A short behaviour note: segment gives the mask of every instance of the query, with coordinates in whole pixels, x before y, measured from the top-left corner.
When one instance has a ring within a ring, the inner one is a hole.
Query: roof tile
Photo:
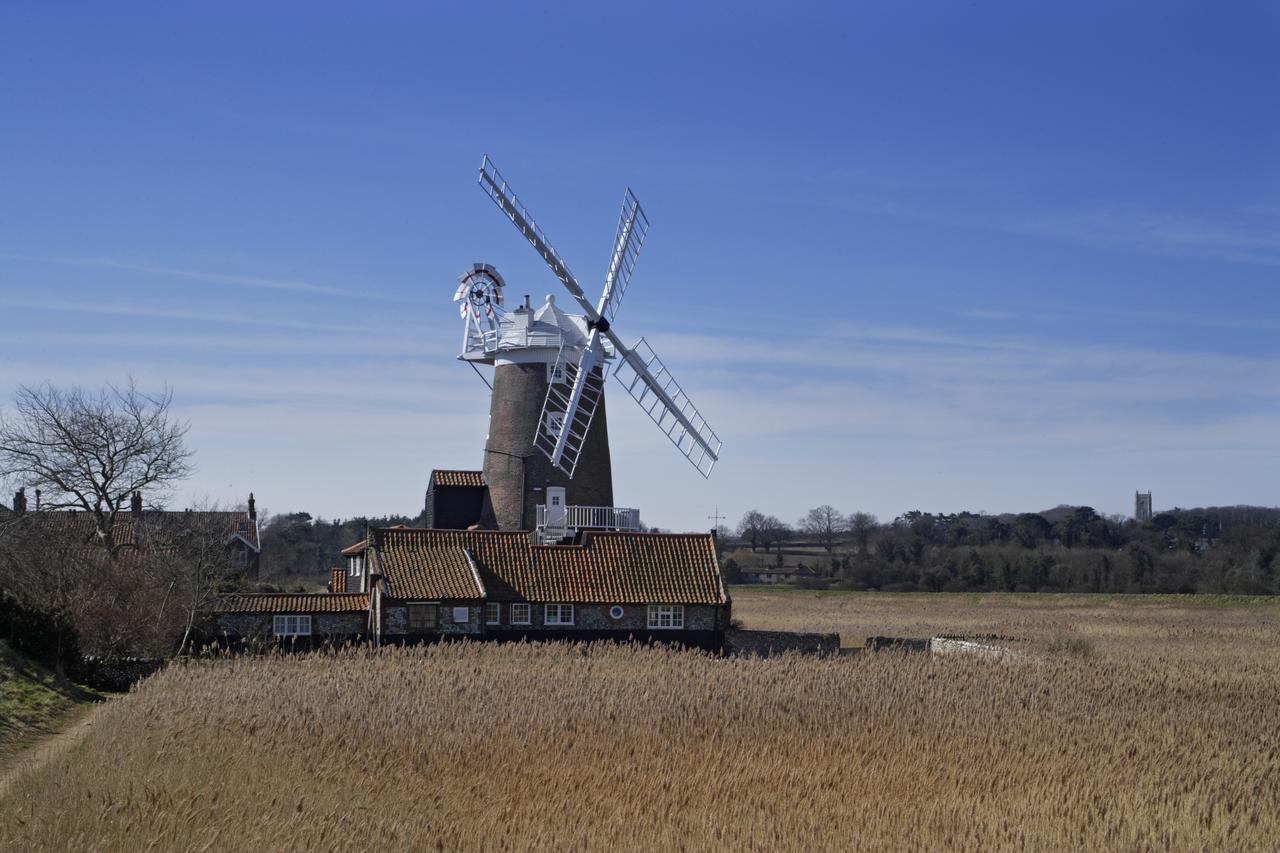
[[[451,470],[437,469],[432,471],[430,483],[435,487],[485,487],[486,483],[482,471],[462,470]]]
[[[216,612],[231,613],[322,613],[367,612],[369,604],[369,595],[359,593],[327,593],[293,594],[257,593],[253,594],[235,594],[218,597],[210,609]]]
[[[713,537],[709,534],[664,534],[604,532],[589,533],[580,546],[532,546],[528,533],[510,532],[404,529],[377,531],[377,550],[394,597],[407,597],[406,590],[436,591],[445,575],[456,579],[458,591],[463,588],[464,571],[470,572],[464,549],[474,558],[488,599],[578,603],[655,603],[722,604],[728,601],[722,580]],[[441,592],[429,597],[447,597]]]

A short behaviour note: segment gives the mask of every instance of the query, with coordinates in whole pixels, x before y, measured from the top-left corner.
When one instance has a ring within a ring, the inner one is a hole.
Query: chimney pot
[[[27,506],[27,501],[24,488],[20,488],[14,493],[13,504],[13,509],[15,513],[24,513]]]
[[[251,520],[256,520],[256,504],[254,494],[250,491],[248,499],[248,515]]]
[[[131,500],[131,512],[135,515],[140,515],[142,511],[142,499],[140,491],[136,490],[132,493]]]

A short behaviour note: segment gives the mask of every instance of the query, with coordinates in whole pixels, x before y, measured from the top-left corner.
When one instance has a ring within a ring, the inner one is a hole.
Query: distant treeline
[[[332,567],[344,567],[340,554],[343,549],[364,539],[368,528],[421,524],[421,518],[396,515],[376,517],[359,517],[343,520],[328,520],[313,517],[304,511],[273,515],[263,521],[260,532],[262,550],[260,580],[292,589],[298,584],[310,586],[327,582]]]
[[[1091,507],[1061,507],[1042,513],[994,516],[974,513],[939,514],[912,511],[882,525],[863,513],[844,517],[825,506],[810,512],[796,529],[778,527],[776,518],[749,512],[734,537],[741,550],[725,562],[731,579],[748,564],[806,565],[818,571],[819,579],[805,583],[891,591],[983,591],[1124,592],[1274,594],[1280,592],[1277,556],[1280,551],[1280,508],[1238,506],[1170,510],[1142,524],[1118,516],[1102,517]],[[771,529],[755,529],[762,518]]]
[[[1245,506],[1173,509],[1140,524],[1120,516],[1101,516],[1091,507],[1060,507],[1039,513],[992,515],[965,512],[944,514],[910,511],[886,524],[865,513],[842,514],[828,506],[812,509],[795,527],[756,511],[748,512],[735,532],[721,527],[725,572],[732,583],[747,566],[804,564],[819,572],[815,585],[886,591],[1014,591],[1280,594],[1280,508]],[[262,581],[283,588],[314,587],[328,581],[330,567],[341,566],[340,550],[363,539],[369,527],[422,524],[422,518],[396,515],[330,521],[297,512],[271,516],[262,526]]]

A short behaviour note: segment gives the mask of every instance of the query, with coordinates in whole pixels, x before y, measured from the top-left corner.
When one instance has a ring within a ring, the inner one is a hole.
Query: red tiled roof
[[[339,594],[327,593],[293,594],[256,593],[226,595],[218,598],[209,609],[220,613],[324,613],[367,612],[369,604],[369,595],[359,593],[345,593]]]
[[[455,537],[428,535],[439,532],[454,533],[458,531],[431,531],[394,528],[381,531],[384,547],[377,549],[374,569],[383,575],[388,585],[388,595],[400,599],[482,599],[485,593],[463,547]]]
[[[447,470],[437,469],[432,471],[430,482],[435,487],[478,487],[482,488],[486,486],[482,471],[460,470]]]
[[[486,595],[491,600],[517,600],[576,603],[654,603],[723,604],[728,600],[722,581],[713,537],[709,534],[659,534],[607,532],[588,533],[581,546],[533,546],[526,532],[417,530],[378,530],[377,551],[384,567],[395,565],[402,589],[414,578],[428,578],[448,567],[460,579],[464,567],[469,568],[466,552],[474,558]],[[402,597],[393,582],[391,595]]]
[[[256,519],[250,518],[246,511],[224,511],[212,512],[147,510],[139,516],[126,510],[117,514],[113,523],[112,538],[115,545],[155,542],[158,536],[162,541],[168,531],[180,530],[185,526],[206,526],[210,529],[225,531],[228,537],[237,536],[242,538],[256,551],[260,549]],[[24,517],[52,532],[82,536],[86,542],[94,540],[97,534],[96,518],[86,511],[60,511],[28,512]]]
[[[357,556],[363,554],[367,547],[367,540],[362,540],[342,550],[341,553],[344,556]]]

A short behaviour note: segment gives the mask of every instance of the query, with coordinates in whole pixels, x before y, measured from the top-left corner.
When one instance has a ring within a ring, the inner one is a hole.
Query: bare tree
[[[779,543],[793,532],[791,528],[775,516],[767,515],[761,519],[760,541],[767,553],[775,543]],[[779,557],[782,551],[779,547]]]
[[[847,525],[845,517],[833,507],[829,505],[823,505],[809,510],[799,523],[799,527],[803,532],[812,537],[830,554],[840,536],[845,532]]]
[[[738,537],[745,541],[749,541],[753,552],[757,550],[766,519],[764,515],[757,510],[752,509],[745,513],[737,529]]]
[[[877,523],[877,516],[864,512],[854,512],[848,518],[847,523],[858,553],[864,556],[867,552],[871,533],[875,530]]]
[[[165,489],[189,475],[191,453],[183,444],[189,425],[171,418],[172,391],[167,388],[157,396],[142,393],[131,379],[124,389],[110,384],[95,394],[76,387],[66,391],[47,383],[39,386],[19,386],[11,415],[0,414],[0,477],[9,477],[24,486],[39,488],[45,497],[44,509],[80,509],[92,515],[97,538],[113,560],[121,547],[112,536],[116,517],[136,490]]]
[[[215,505],[204,505],[192,510],[159,516],[146,532],[148,542],[143,543],[155,588],[164,591],[155,603],[155,619],[158,627],[168,627],[166,637],[173,638],[181,632],[176,654],[182,655],[190,651],[198,618],[218,593],[222,585],[240,576],[244,565],[236,564],[230,545],[233,533],[227,522],[228,514]]]

